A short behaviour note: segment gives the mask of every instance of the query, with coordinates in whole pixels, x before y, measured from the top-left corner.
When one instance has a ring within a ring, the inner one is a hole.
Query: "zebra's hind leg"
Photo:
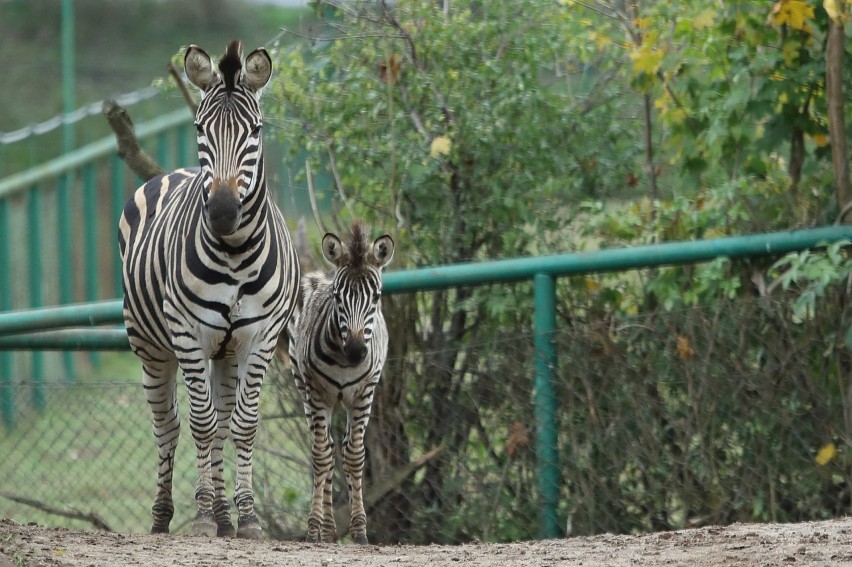
[[[228,438],[231,416],[236,402],[235,391],[237,379],[237,365],[235,361],[222,359],[211,361],[211,369],[210,380],[214,404],[217,416],[217,426],[216,433],[211,449],[211,467],[214,492],[213,509],[213,515],[217,527],[216,536],[221,537],[234,537],[237,533],[230,516],[230,508],[226,492],[224,477],[224,462],[223,449]]]
[[[143,362],[143,387],[153,418],[153,431],[158,447],[158,466],[157,491],[152,511],[153,521],[151,533],[168,533],[170,524],[174,511],[172,496],[172,483],[175,451],[180,433],[180,420],[176,398],[176,382],[177,362],[165,355],[162,359],[148,358]]]
[[[362,493],[362,481],[365,462],[365,453],[364,436],[369,416],[369,404],[366,411],[352,410],[348,412],[346,436],[343,443],[343,467],[347,482],[350,511],[350,520],[349,531],[355,543],[360,544],[368,544],[367,532],[366,528],[367,522]]]

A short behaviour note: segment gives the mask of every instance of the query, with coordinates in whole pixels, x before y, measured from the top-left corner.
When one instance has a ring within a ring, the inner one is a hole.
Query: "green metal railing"
[[[828,227],[698,241],[680,242],[578,253],[461,264],[386,273],[384,277],[384,291],[391,294],[516,281],[532,280],[534,287],[534,314],[535,375],[536,455],[538,471],[538,487],[542,503],[542,536],[557,537],[562,531],[557,512],[560,477],[557,441],[558,403],[555,396],[554,375],[557,359],[554,336],[556,331],[556,278],[562,276],[700,262],[722,257],[730,258],[775,255],[812,248],[820,244],[852,239],[852,224]],[[125,350],[129,348],[124,329],[67,328],[122,323],[122,301],[105,301],[21,312],[0,313],[0,350],[23,349]],[[0,241],[0,262],[4,251]],[[4,211],[0,205],[0,221]]]
[[[63,304],[82,300],[91,301],[120,294],[121,286],[120,266],[113,245],[121,212],[130,190],[124,172],[125,165],[116,154],[115,139],[109,136],[29,170],[0,179],[0,310],[42,307],[46,300]],[[152,147],[163,165],[187,165],[188,149],[194,140],[191,113],[185,108],[138,125],[135,130],[141,144]],[[45,366],[42,353],[33,351],[30,362],[33,379],[37,384],[44,378]],[[10,353],[0,353],[0,384],[10,380],[13,365]],[[75,373],[73,353],[67,350],[61,357],[65,376],[72,380]],[[43,393],[37,388],[33,393],[33,403],[38,409],[44,406]],[[48,265],[56,276],[46,281],[44,274]],[[103,242],[108,242],[110,253],[105,255]],[[93,352],[93,362],[97,363],[97,354]]]

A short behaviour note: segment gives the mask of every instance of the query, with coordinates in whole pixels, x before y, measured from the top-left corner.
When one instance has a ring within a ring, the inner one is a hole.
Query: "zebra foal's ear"
[[[374,241],[372,251],[375,260],[374,262],[376,266],[380,268],[386,266],[391,260],[394,254],[395,246],[393,239],[389,235],[385,234]]]
[[[338,266],[342,263],[345,251],[340,239],[335,235],[327,232],[322,239],[322,252],[325,259],[334,265]]]
[[[263,48],[258,48],[250,53],[245,59],[244,74],[245,84],[259,96],[260,92],[268,83],[271,77],[272,69],[272,60],[267,50]]]
[[[218,80],[218,75],[215,73],[213,63],[209,55],[202,49],[194,45],[190,45],[187,49],[184,59],[184,68],[187,76],[190,82],[202,91],[206,91],[212,84]]]

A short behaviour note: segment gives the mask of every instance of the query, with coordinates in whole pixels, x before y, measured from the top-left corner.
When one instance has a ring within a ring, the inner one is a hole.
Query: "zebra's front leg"
[[[343,467],[347,482],[350,512],[350,520],[349,531],[355,543],[360,544],[368,544],[367,531],[367,521],[362,492],[362,481],[365,462],[365,451],[364,438],[369,416],[369,399],[365,411],[360,409],[349,410],[347,418],[347,430],[343,445]]]
[[[202,351],[199,349],[182,351],[180,362],[189,396],[190,408],[190,425],[196,447],[197,482],[195,492],[197,511],[192,527],[192,534],[213,537],[218,533],[212,506],[215,495],[212,479],[211,462],[211,451],[217,428],[217,416],[215,411],[207,369],[207,361]]]
[[[236,447],[237,470],[234,500],[238,513],[238,522],[237,537],[258,540],[262,535],[262,529],[254,510],[252,470],[253,450],[258,424],[259,399],[264,376],[275,347],[274,341],[268,349],[257,349],[249,355],[246,363],[239,366],[239,380],[236,397],[236,406],[231,418],[230,431]]]
[[[313,490],[308,521],[308,531],[306,541],[311,542],[336,542],[336,526],[331,505],[332,501],[332,486],[334,459],[334,442],[330,433],[331,417],[331,410],[323,405],[317,405],[314,401],[309,410],[309,422],[313,437],[312,446]]]
[[[176,398],[176,379],[177,363],[173,359],[165,361],[150,361],[143,363],[143,386],[147,400],[153,416],[153,431],[158,447],[158,464],[157,491],[152,511],[153,521],[151,533],[168,533],[174,510],[172,495],[172,483],[175,451],[180,433],[180,420]]]
[[[224,479],[224,459],[223,452],[224,446],[229,436],[231,416],[236,403],[237,363],[231,359],[211,360],[210,382],[212,387],[212,394],[217,416],[217,427],[211,450],[211,464],[214,493],[213,510],[214,519],[217,524],[217,537],[232,537],[236,535],[236,530],[231,520],[229,504]]]

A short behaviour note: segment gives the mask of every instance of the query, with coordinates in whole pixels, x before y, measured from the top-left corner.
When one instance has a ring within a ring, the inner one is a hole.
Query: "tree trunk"
[[[844,33],[842,20],[830,20],[826,52],[826,95],[828,114],[830,140],[835,178],[835,189],[838,208],[842,210],[850,199],[850,180],[848,162],[848,154],[845,130],[843,87],[842,79],[844,52]],[[842,8],[843,2],[839,2]]]

